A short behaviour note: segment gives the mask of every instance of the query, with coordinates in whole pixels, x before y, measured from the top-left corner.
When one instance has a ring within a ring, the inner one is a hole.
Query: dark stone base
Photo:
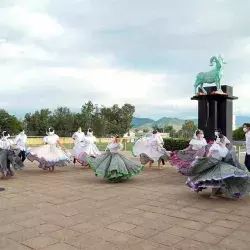
[[[217,128],[221,129],[223,134],[231,141],[232,139],[233,104],[233,100],[239,99],[233,95],[233,89],[231,86],[223,85],[222,89],[224,93],[216,93],[216,87],[205,87],[206,91],[207,91],[207,95],[201,95],[193,96],[190,100],[198,100],[198,128],[203,130],[205,135],[206,140],[210,141],[214,139],[214,130]]]

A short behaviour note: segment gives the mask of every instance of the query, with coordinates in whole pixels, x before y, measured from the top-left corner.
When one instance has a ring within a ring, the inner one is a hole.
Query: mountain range
[[[163,117],[158,120],[154,120],[149,118],[145,118],[133,117],[132,122],[132,124],[133,128],[140,129],[150,129],[154,126],[158,126],[159,128],[170,125],[174,127],[175,130],[180,130],[185,120],[191,120],[196,124],[198,124],[198,119],[183,119],[167,117]],[[242,124],[246,122],[250,122],[250,117],[244,116],[236,116],[236,127],[238,127],[242,125]]]

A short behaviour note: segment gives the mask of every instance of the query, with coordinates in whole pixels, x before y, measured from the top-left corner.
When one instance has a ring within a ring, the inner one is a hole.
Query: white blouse
[[[72,137],[75,141],[75,145],[76,144],[84,140],[85,136],[84,132],[75,132]]]
[[[210,147],[209,152],[210,152],[212,157],[218,159],[220,159],[226,157],[227,153],[228,155],[229,150],[224,146],[217,143],[215,143]]]
[[[19,149],[23,151],[26,149],[27,140],[27,136],[24,134],[20,134],[18,135],[17,135],[14,141],[14,145],[15,143]]]
[[[58,139],[59,141],[59,136],[55,134],[53,135],[49,135],[43,138],[44,143],[51,145],[53,145],[57,144]]]
[[[196,139],[194,138],[189,142],[189,146],[190,145],[192,146],[192,150],[197,150],[201,149],[207,145],[207,143],[205,139],[204,138],[200,139]]]
[[[1,149],[11,149],[11,145],[12,145],[15,143],[11,140],[7,138],[9,137],[3,137],[0,141],[1,141],[0,146]]]
[[[123,145],[122,143],[114,142],[110,142],[107,147],[110,151],[112,153],[118,153],[123,149]]]

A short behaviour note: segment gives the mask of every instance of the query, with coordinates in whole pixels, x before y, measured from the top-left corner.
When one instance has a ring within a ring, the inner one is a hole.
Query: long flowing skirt
[[[192,164],[188,170],[186,174],[188,177],[186,184],[194,191],[198,192],[209,187],[215,188],[219,188],[221,194],[227,197],[232,198],[238,198],[249,194],[250,190],[250,173],[237,167],[233,165],[233,159],[231,154],[228,154],[226,158],[222,161],[220,161],[211,157],[205,157],[197,158]]]
[[[95,143],[90,143],[80,142],[76,144],[73,149],[73,155],[76,160],[81,164],[84,166],[88,165],[87,164],[86,158],[87,156],[96,158],[95,157],[97,156],[102,154],[101,153],[97,147]]]
[[[205,156],[205,151],[206,153],[205,147],[198,150],[197,150],[177,151],[173,152],[172,157],[170,161],[171,165],[173,165],[181,174],[186,175],[187,171],[191,164],[197,157],[201,157]]]
[[[107,179],[111,182],[117,182],[128,179],[129,178],[140,173],[142,171],[143,167],[142,165],[137,163],[130,160],[124,156],[118,153],[105,152],[105,153],[95,158],[90,158],[89,156],[88,161],[89,165],[95,173],[96,176],[100,176],[103,177]]]
[[[160,157],[156,160],[159,161],[164,160],[166,162],[170,160],[171,160],[171,153],[170,151],[166,151],[163,147],[159,152],[160,152]],[[151,162],[155,162],[156,161],[155,157],[154,159],[149,156],[145,153],[141,153],[140,156],[140,161],[142,165],[145,165],[151,161]]]
[[[70,162],[70,158],[68,154],[62,150],[59,146],[46,144],[39,147],[33,148],[30,150],[27,156],[27,159],[31,161],[31,162],[36,161],[39,163],[39,168],[46,169],[57,166],[60,167],[68,165]]]
[[[4,176],[9,175],[13,175],[11,168],[11,165],[14,170],[22,170],[24,166],[24,165],[22,161],[18,155],[18,152],[15,150],[0,149],[0,171]]]
[[[144,138],[139,138],[134,144],[132,148],[132,153],[136,158],[136,156],[140,156],[140,160],[141,164],[145,165],[146,164],[150,161],[155,162],[160,161],[158,160],[164,159],[165,161],[169,160],[170,155],[163,147],[153,146],[148,143],[147,138],[143,137]]]

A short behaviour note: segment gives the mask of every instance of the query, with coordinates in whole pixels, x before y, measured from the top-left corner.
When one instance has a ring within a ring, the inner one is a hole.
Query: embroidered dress
[[[178,169],[178,171],[184,175],[186,175],[186,173],[191,164],[197,157],[201,157],[205,156],[206,149],[207,143],[205,139],[203,138],[198,139],[195,135],[194,138],[189,142],[189,146],[188,148],[184,150],[178,151],[173,152],[172,157],[170,162],[171,164],[172,165]]]
[[[23,162],[22,162],[20,157],[18,155],[18,150],[15,149],[13,141],[9,139],[9,135],[5,136],[3,135],[1,139],[0,140],[0,172],[2,177],[0,177],[0,178],[9,177],[14,175],[14,173],[11,168],[11,165],[14,170],[21,170],[24,166]]]
[[[136,140],[132,148],[132,153],[135,157],[140,156],[140,158],[141,164],[145,165],[146,164],[150,161],[154,162],[158,162],[159,160],[163,159],[166,161],[170,159],[170,153],[163,148],[162,142],[158,135],[159,134],[154,134],[151,137],[147,138],[148,137],[143,137]]]
[[[100,155],[101,155],[101,153],[97,147],[96,144],[97,139],[96,138],[93,134],[92,132],[88,132],[84,140],[76,144],[73,150],[74,152],[74,156],[77,160],[80,163],[84,166],[88,166],[87,157],[91,157],[94,158]]]
[[[239,198],[245,195],[248,195],[250,191],[250,173],[244,167],[240,165],[238,161],[229,150],[225,147],[214,143],[209,150],[211,154],[209,157],[202,157],[198,158],[193,162],[188,170],[187,174],[188,178],[186,184],[194,191],[198,192],[209,187],[218,189],[220,194],[227,197],[232,198]]]
[[[123,147],[124,146],[120,143],[116,142],[110,142],[107,147],[110,150],[95,158],[91,158],[89,157],[87,158],[89,165],[95,173],[96,176],[104,177],[105,178],[110,182],[119,182],[127,179],[137,174],[142,171],[143,167],[142,165],[132,161],[121,154],[120,153]]]
[[[56,166],[60,167],[68,165],[70,162],[70,157],[68,153],[63,150],[62,149],[59,145],[57,141],[59,140],[59,136],[55,134],[51,133],[49,133],[49,135],[45,137],[44,138],[43,140],[45,144],[39,147],[36,147],[29,150],[27,157],[27,159],[31,161],[31,162],[36,161],[40,164],[39,165],[38,167],[45,170]]]

